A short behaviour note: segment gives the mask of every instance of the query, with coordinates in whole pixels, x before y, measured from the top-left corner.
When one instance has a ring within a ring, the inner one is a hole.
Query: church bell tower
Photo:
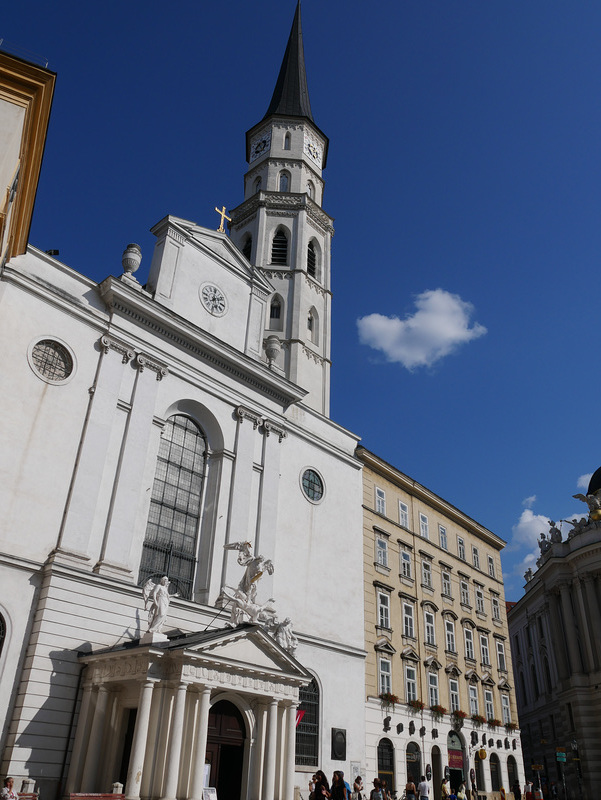
[[[263,119],[246,133],[246,157],[249,167],[245,177],[244,202],[231,212],[230,236],[249,262],[262,272],[274,288],[269,304],[264,332],[265,360],[274,369],[309,392],[302,402],[322,414],[329,416],[329,393],[331,309],[330,256],[333,219],[322,209],[324,185],[322,174],[327,159],[328,139],[314,122],[309,99],[304,59],[299,0],[282,64],[269,107]]]

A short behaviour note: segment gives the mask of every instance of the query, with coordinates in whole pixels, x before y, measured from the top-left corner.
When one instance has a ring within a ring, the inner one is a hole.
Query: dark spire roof
[[[300,0],[298,1],[290,35],[271,102],[264,118],[275,114],[284,116],[303,117],[313,120],[308,91],[304,57],[300,12]]]

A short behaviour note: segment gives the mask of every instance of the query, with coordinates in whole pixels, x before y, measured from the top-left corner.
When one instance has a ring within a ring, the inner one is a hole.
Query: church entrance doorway
[[[218,797],[227,798],[231,800],[238,800],[241,796],[244,747],[246,736],[246,730],[244,720],[240,712],[234,704],[223,699],[217,703],[210,709],[209,716],[206,761],[210,765],[209,780],[209,785],[216,788]]]
[[[464,773],[464,760],[463,741],[461,735],[452,729],[447,736],[448,764],[450,771],[450,782],[453,792],[456,793],[461,783],[467,779]]]

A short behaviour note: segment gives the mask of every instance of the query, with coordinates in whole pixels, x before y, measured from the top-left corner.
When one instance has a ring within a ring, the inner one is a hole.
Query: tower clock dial
[[[215,316],[223,316],[227,310],[227,302],[224,294],[215,284],[207,283],[201,286],[200,291],[200,298],[203,305],[209,313]]]
[[[307,135],[304,144],[304,151],[316,164],[320,164],[321,162],[323,150],[320,142],[312,136]]]
[[[250,162],[252,162],[262,155],[265,151],[269,149],[271,142],[271,130],[260,135],[251,143]]]

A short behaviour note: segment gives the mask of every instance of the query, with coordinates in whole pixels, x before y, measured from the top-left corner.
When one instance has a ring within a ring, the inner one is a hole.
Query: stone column
[[[123,438],[106,528],[103,548],[100,560],[94,569],[100,574],[114,575],[120,577],[131,572],[130,556],[140,501],[140,477],[144,470],[147,452],[152,431],[152,425],[159,382],[167,373],[167,369],[151,361],[144,356],[138,355],[135,360],[138,368],[131,406]]]
[[[264,704],[258,702],[255,707],[256,725],[256,733],[254,753],[254,759],[252,763],[252,784],[250,796],[250,800],[259,800],[261,793],[263,774],[265,759],[265,738],[266,718],[267,710]]]
[[[575,632],[575,625],[570,596],[570,586],[566,583],[561,583],[560,587],[561,603],[563,615],[563,625],[568,642],[567,654],[573,673],[581,673],[582,669],[577,638]]]
[[[601,626],[601,615],[595,585],[595,576],[591,574],[586,574],[583,579],[588,602],[590,620],[587,629],[587,635],[590,631],[590,636],[595,655],[595,661],[597,668],[601,667],[601,642],[600,638]]]
[[[145,757],[154,681],[146,680],[141,688],[129,764],[125,793],[127,800],[138,800],[140,796],[140,790]]]
[[[202,800],[202,794],[204,778],[204,772],[208,731],[208,722],[210,707],[211,688],[206,686],[201,690],[200,705],[197,719],[195,749],[193,755],[193,775],[190,794],[190,800]]]
[[[557,592],[551,592],[549,596],[551,611],[549,617],[549,621],[552,643],[551,651],[555,660],[559,677],[561,679],[567,678],[569,674],[569,667],[566,656],[566,650],[561,622],[561,618],[559,605],[560,601]]]
[[[65,791],[66,795],[78,791],[81,787],[81,773],[83,765],[82,754],[88,726],[92,693],[92,684],[84,684],[83,691],[78,718],[77,729],[70,761],[70,766]]]
[[[103,742],[103,734],[108,697],[108,693],[105,686],[101,685],[98,688],[96,703],[84,765],[81,783],[82,791],[87,792],[94,792],[99,790],[96,784],[96,779],[99,765],[101,762],[101,757]]]
[[[263,471],[261,475],[260,488],[258,504],[257,535],[255,551],[272,555],[275,551],[275,540],[277,528],[277,519],[280,472],[280,464],[282,449],[282,441],[288,436],[285,430],[269,420],[265,420],[263,424]],[[264,572],[261,583],[265,598],[273,596],[273,577]]]
[[[266,737],[265,758],[264,763],[262,800],[274,800],[276,765],[277,731],[278,723],[278,703],[277,699],[272,699],[269,704]]]
[[[284,786],[284,800],[294,800],[295,764],[296,719],[297,704],[290,704],[286,710],[286,744]]]
[[[166,774],[165,783],[162,800],[175,800],[177,792],[179,775],[179,769],[182,746],[184,717],[188,683],[181,681],[177,687],[171,725],[171,733],[166,768]]]
[[[587,615],[584,600],[581,580],[577,578],[573,581],[574,597],[574,602],[576,613],[578,620],[578,629],[580,633],[581,649],[585,662],[584,669],[587,673],[593,670],[595,661],[594,650],[593,637],[590,636],[587,623]]]

